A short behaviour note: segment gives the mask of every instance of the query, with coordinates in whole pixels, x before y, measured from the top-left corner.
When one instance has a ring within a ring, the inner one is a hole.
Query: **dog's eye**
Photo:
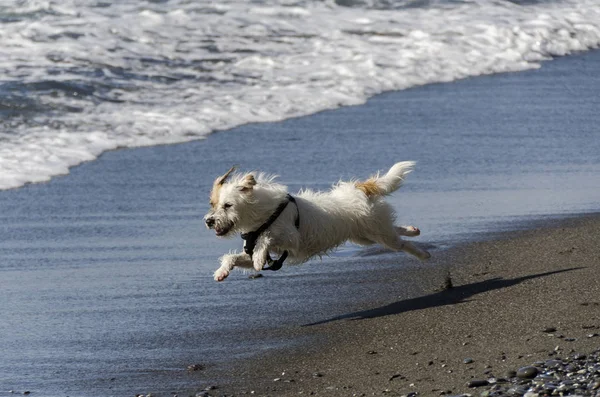
[[[232,207],[232,204],[230,203],[225,203],[223,206],[224,209],[227,209]]]

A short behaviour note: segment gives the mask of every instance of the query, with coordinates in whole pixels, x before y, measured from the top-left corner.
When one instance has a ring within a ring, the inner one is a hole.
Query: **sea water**
[[[600,8],[596,0],[528,1],[299,0],[251,1],[128,0],[111,2],[96,0],[77,1],[3,0],[0,9],[0,189],[9,189],[68,173],[70,167],[96,158],[109,149],[174,143],[204,138],[210,133],[247,123],[281,120],[341,106],[363,104],[367,98],[384,91],[403,89],[433,82],[447,82],[471,76],[537,68],[542,60],[599,47],[600,41]]]

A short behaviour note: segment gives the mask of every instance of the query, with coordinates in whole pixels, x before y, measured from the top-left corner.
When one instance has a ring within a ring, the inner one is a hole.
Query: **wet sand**
[[[564,220],[544,228],[504,234],[492,241],[469,244],[444,252],[429,264],[396,271],[387,267],[379,275],[383,284],[404,277],[423,278],[423,294],[411,298],[396,300],[392,297],[386,302],[311,324],[286,330],[290,336],[310,336],[321,341],[313,345],[266,354],[263,358],[243,361],[225,373],[230,382],[213,391],[213,395],[270,395],[275,396],[320,395],[332,396],[405,395],[415,392],[425,396],[468,393],[479,395],[480,391],[468,389],[467,381],[506,376],[506,372],[538,361],[565,356],[574,351],[585,353],[600,348],[600,312],[600,215],[592,215]],[[451,275],[453,288],[444,288],[447,273]],[[555,327],[555,332],[543,332]]]

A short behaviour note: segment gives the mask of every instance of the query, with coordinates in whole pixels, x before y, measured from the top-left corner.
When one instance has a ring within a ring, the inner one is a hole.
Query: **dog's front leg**
[[[248,254],[244,253],[233,253],[231,254],[226,254],[220,258],[221,265],[214,273],[214,279],[219,282],[224,280],[229,275],[231,270],[235,267],[239,267],[252,268],[253,264],[252,260]]]
[[[267,259],[269,252],[269,248],[271,241],[269,237],[261,236],[257,241],[255,246],[254,251],[252,256],[253,266],[256,271],[262,271],[263,267],[267,261]]]

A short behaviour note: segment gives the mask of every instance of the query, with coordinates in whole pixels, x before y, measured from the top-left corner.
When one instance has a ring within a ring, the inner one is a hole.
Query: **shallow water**
[[[43,396],[84,395],[88,396],[127,395],[144,392],[169,394],[180,390],[199,390],[220,380],[185,371],[188,364],[199,363],[219,367],[234,359],[263,353],[286,344],[306,342],[262,337],[278,329],[316,322],[359,305],[361,301],[418,293],[419,286],[408,280],[383,282],[378,278],[386,266],[421,266],[415,261],[374,248],[345,247],[334,256],[252,280],[237,272],[221,285],[211,281],[220,254],[240,247],[240,240],[218,240],[201,224],[213,178],[236,163],[242,168],[278,173],[293,193],[302,187],[325,189],[340,178],[366,177],[403,159],[419,162],[403,188],[389,199],[398,211],[400,223],[417,225],[424,233],[416,240],[435,249],[481,237],[480,233],[516,227],[514,223],[554,215],[598,210],[600,191],[599,124],[600,52],[591,52],[546,63],[541,70],[475,78],[447,84],[436,84],[378,96],[366,104],[270,124],[254,124],[215,134],[202,142],[113,151],[47,183],[0,192],[0,351],[0,393],[29,390]]]

